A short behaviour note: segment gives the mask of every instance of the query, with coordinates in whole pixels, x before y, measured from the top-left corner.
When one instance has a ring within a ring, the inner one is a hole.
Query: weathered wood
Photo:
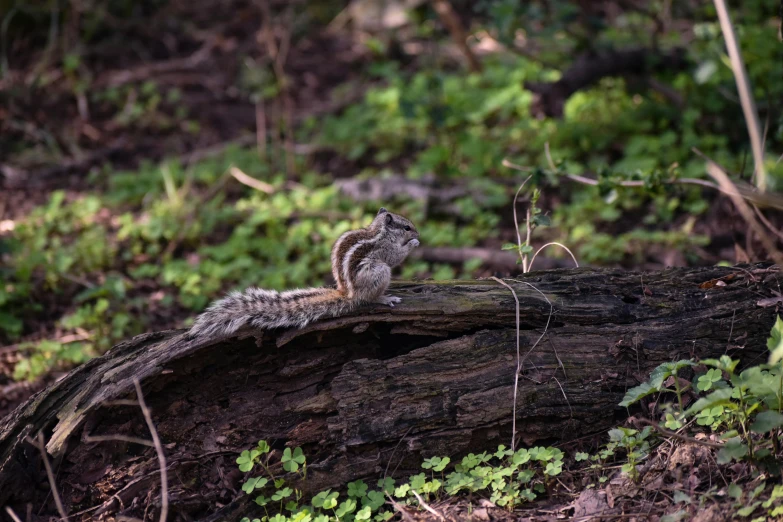
[[[146,334],[115,346],[110,352],[81,366],[0,421],[0,503],[42,505],[48,491],[36,453],[23,439],[43,430],[58,469],[58,482],[70,512],[104,504],[96,513],[123,513],[140,517],[149,498],[157,502],[158,471],[153,449],[121,442],[84,442],[85,435],[121,434],[149,438],[139,408],[109,401],[134,398],[133,378],[140,379],[168,457],[172,514],[230,520],[253,507],[236,488],[242,478],[234,463],[237,453],[266,438],[279,450],[287,445],[302,446],[309,460],[306,490],[329,488],[359,478],[415,470],[422,457],[478,451],[510,443],[514,374],[517,362],[514,299],[508,289],[491,280],[467,282],[395,284],[390,292],[404,299],[396,308],[370,307],[341,318],[318,323],[301,330],[252,332],[219,341],[186,341],[175,331]],[[624,393],[662,361],[730,353],[748,362],[760,360],[776,310],[756,305],[779,288],[780,273],[768,264],[730,268],[673,269],[646,274],[587,269],[538,272],[507,281],[515,290],[520,302],[520,350],[523,361],[517,400],[517,437],[524,443],[571,439],[606,429],[627,413],[616,405]],[[534,344],[550,321],[540,344]],[[700,284],[723,277],[722,283]],[[228,506],[216,513],[216,503]]]

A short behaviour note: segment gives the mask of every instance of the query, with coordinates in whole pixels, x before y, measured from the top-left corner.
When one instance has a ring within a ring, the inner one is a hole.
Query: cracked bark
[[[237,490],[243,479],[233,462],[239,452],[266,438],[279,453],[284,446],[302,446],[309,460],[306,491],[318,491],[360,478],[378,478],[387,470],[397,478],[417,469],[422,458],[436,455],[458,456],[510,443],[514,370],[516,365],[514,300],[509,290],[490,280],[467,282],[394,284],[391,293],[404,299],[396,308],[371,307],[299,330],[249,331],[218,341],[184,341],[177,330],[146,334],[119,344],[103,356],[81,366],[0,421],[0,503],[23,507],[27,501],[50,512],[38,455],[23,439],[42,430],[58,466],[58,483],[70,513],[100,505],[92,514],[142,515],[147,503],[159,503],[157,463],[153,449],[121,442],[85,442],[85,436],[119,434],[148,438],[139,408],[110,401],[134,398],[133,377],[139,378],[169,460],[171,520],[187,517],[205,520],[235,519],[254,510],[248,496]],[[524,362],[517,398],[517,435],[523,445],[568,440],[607,429],[628,414],[617,405],[626,389],[644,379],[656,364],[681,358],[718,356],[726,352],[747,362],[760,362],[776,310],[756,304],[779,288],[780,272],[766,264],[735,268],[672,269],[646,274],[590,269],[538,271],[516,279],[536,286],[555,307],[549,328],[541,343],[527,353],[541,334],[551,308],[544,297],[525,283],[508,280],[520,300],[520,344]]]

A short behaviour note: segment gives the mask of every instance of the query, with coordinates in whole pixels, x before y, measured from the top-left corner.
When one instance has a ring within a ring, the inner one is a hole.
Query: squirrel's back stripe
[[[341,274],[347,290],[347,295],[350,299],[354,293],[354,287],[350,269],[354,262],[354,259],[360,258],[360,254],[364,253],[372,249],[373,244],[378,241],[378,236],[375,235],[370,238],[361,240],[352,245],[347,251],[344,257],[342,257],[342,267]]]
[[[365,228],[364,229],[354,230],[343,233],[338,239],[333,248],[331,256],[333,276],[336,282],[338,290],[347,290],[347,282],[342,262],[350,249],[360,242],[371,239],[375,236],[375,232]]]
[[[345,260],[348,262],[345,275],[347,281],[355,281],[355,277],[363,260],[369,260],[369,256],[375,245],[369,241],[363,243],[356,248],[354,252],[351,252],[350,259]]]

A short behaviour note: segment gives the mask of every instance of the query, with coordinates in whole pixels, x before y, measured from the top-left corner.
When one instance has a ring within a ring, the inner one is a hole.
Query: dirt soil
[[[68,73],[58,61],[37,38],[13,38],[14,52],[10,54],[10,73],[0,81],[0,175],[6,189],[0,192],[0,220],[13,219],[46,200],[49,191],[56,188],[95,189],[85,178],[90,170],[107,163],[118,169],[130,169],[143,161],[178,155],[186,162],[198,159],[221,145],[238,139],[253,145],[257,124],[262,117],[269,132],[277,126],[299,122],[308,116],[334,111],[361,93],[361,85],[352,90],[344,86],[359,78],[366,52],[353,42],[350,32],[329,32],[325,28],[294,34],[300,21],[286,2],[272,3],[276,24],[263,24],[262,3],[237,0],[168,1],[164,8],[152,9],[152,2],[141,2],[135,15],[123,20],[104,9],[102,20],[104,33],[80,44],[84,51],[75,72]],[[270,61],[268,42],[273,38],[287,87],[281,101],[254,104],[256,90],[275,82],[262,76]],[[90,80],[88,91],[82,94],[75,82],[83,72]],[[130,117],[145,103],[146,111],[136,119]],[[344,89],[335,95],[336,86]]]

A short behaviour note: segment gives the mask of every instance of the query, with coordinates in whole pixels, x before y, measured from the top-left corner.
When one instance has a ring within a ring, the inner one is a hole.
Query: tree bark
[[[781,277],[776,267],[767,264],[728,268],[673,269],[644,274],[610,270],[581,269],[534,272],[509,281],[519,300],[519,357],[516,349],[515,301],[509,289],[492,280],[395,284],[390,291],[404,300],[395,308],[375,306],[298,330],[248,331],[224,340],[185,340],[179,330],[145,334],[120,344],[39,393],[0,422],[0,503],[54,513],[39,453],[24,440],[43,430],[66,508],[71,513],[98,506],[89,516],[120,514],[141,517],[147,508],[159,510],[159,473],[155,450],[126,442],[88,442],[86,435],[123,435],[149,439],[149,433],[135,400],[133,378],[139,379],[168,458],[170,519],[232,520],[256,508],[239,489],[243,478],[234,462],[238,453],[265,438],[279,454],[285,446],[302,446],[309,462],[305,491],[315,492],[360,478],[399,477],[417,469],[423,457],[477,452],[511,444],[515,368],[522,367],[517,389],[516,444],[551,443],[605,431],[628,414],[617,405],[626,390],[645,378],[661,362],[694,357],[715,357],[727,353],[748,363],[761,363],[776,309],[759,305],[759,299],[774,297]]]

